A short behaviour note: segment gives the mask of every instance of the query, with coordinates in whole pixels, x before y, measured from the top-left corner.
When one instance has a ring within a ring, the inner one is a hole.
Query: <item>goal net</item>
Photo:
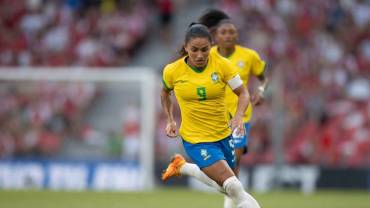
[[[154,141],[156,100],[157,78],[153,70],[141,67],[133,68],[72,68],[6,68],[2,67],[0,73],[0,188],[44,188],[68,190],[82,190],[86,189],[99,190],[148,190],[154,187]]]

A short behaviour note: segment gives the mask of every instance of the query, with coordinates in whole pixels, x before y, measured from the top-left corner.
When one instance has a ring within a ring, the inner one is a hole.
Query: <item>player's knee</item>
[[[225,190],[228,196],[233,199],[234,203],[236,204],[238,208],[246,208],[244,207],[251,208],[260,208],[260,207],[257,201],[250,195],[246,192],[245,191],[240,181],[234,176],[229,178],[224,182],[223,187]]]
[[[224,181],[223,186],[223,187],[228,195],[231,197],[235,197],[239,195],[240,192],[244,192],[244,191],[243,187],[241,183],[237,178],[236,176],[232,176]]]

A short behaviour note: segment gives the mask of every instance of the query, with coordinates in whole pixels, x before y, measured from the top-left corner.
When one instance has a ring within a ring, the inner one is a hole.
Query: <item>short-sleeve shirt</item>
[[[231,61],[237,68],[244,85],[245,85],[248,90],[248,81],[251,75],[257,76],[261,75],[264,71],[265,66],[265,62],[261,59],[257,52],[251,49],[243,47],[239,45],[235,45],[235,50],[227,59]],[[227,108],[231,115],[234,116],[236,112],[237,108],[238,97],[233,93],[230,87],[227,87],[226,92],[226,102]],[[243,122],[249,122],[252,116],[252,106],[253,105],[249,104],[243,118]],[[213,46],[211,50],[211,54],[215,53],[221,56],[218,52],[217,46]]]
[[[170,90],[174,90],[175,95],[180,107],[181,117],[180,136],[186,141],[190,143],[212,142],[222,140],[231,134],[231,130],[228,126],[229,118],[225,101],[225,93],[227,82],[238,74],[236,69],[230,61],[216,54],[210,54],[208,59],[207,66],[201,71],[191,68],[186,62],[187,56],[165,66],[163,73],[163,79],[164,87]]]

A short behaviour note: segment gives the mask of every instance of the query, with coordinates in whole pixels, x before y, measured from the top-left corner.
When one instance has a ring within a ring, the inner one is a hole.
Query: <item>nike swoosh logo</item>
[[[174,83],[185,83],[189,81],[186,80],[178,80]]]

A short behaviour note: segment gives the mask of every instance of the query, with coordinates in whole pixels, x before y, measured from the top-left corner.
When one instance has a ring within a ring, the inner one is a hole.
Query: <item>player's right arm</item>
[[[167,123],[165,131],[166,131],[167,136],[173,138],[177,137],[177,126],[173,116],[173,106],[171,98],[171,93],[173,89],[172,80],[167,66],[163,72],[163,76],[162,81],[163,81],[163,85],[161,93],[161,102],[162,108],[165,113],[167,119]]]

